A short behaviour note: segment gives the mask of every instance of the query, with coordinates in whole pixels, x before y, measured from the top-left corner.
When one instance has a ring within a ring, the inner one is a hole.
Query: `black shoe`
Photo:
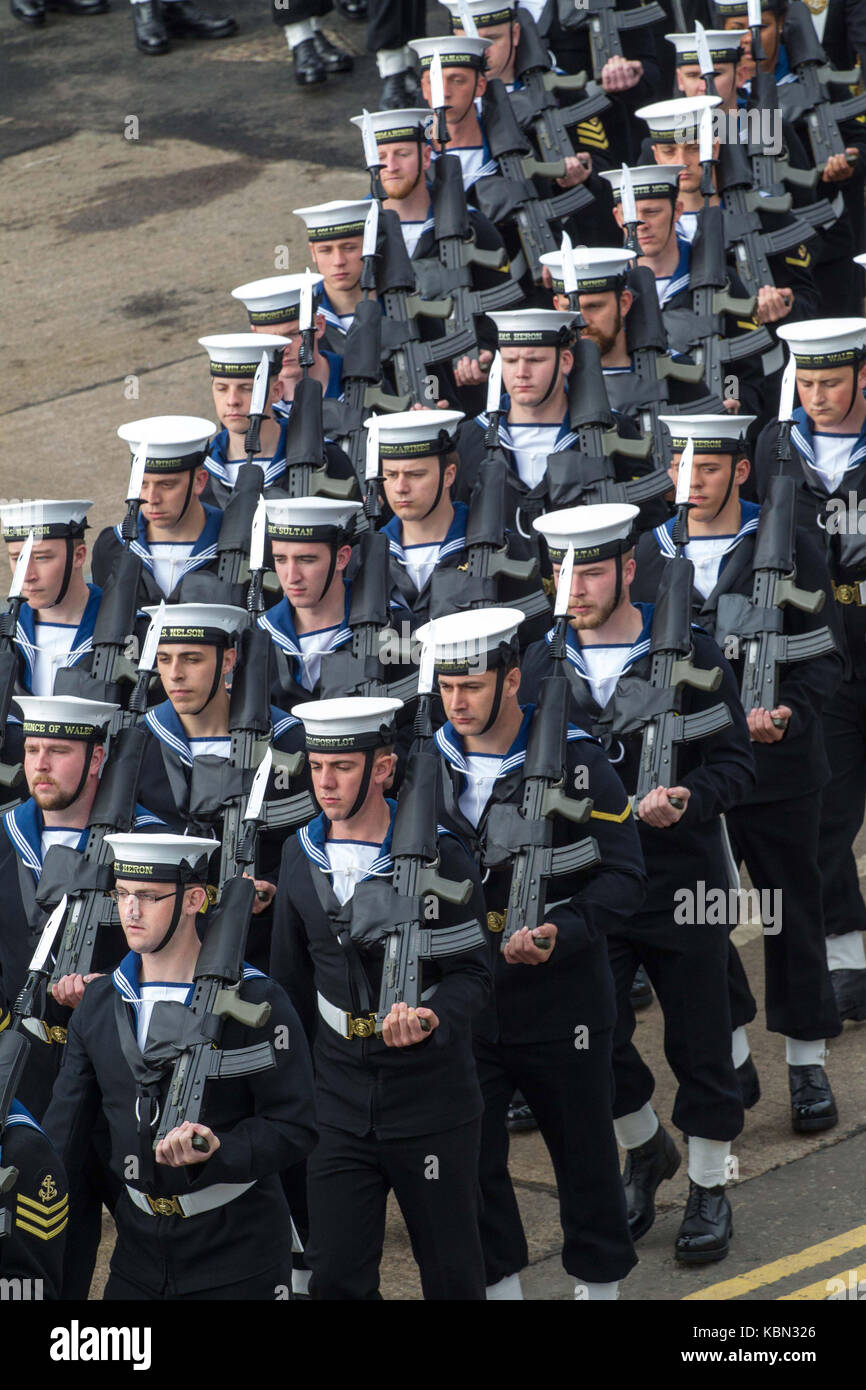
[[[838,1124],[838,1112],[829,1081],[822,1066],[816,1064],[801,1066],[788,1065],[792,1125],[795,1132],[805,1133],[829,1129]]]
[[[757,1104],[761,1094],[759,1078],[751,1054],[743,1063],[735,1069],[741,1092],[744,1108],[751,1109]]]
[[[850,1019],[856,1021],[866,1021],[866,969],[836,969],[830,971],[830,977],[841,1020]]]
[[[684,1218],[677,1236],[675,1246],[675,1256],[678,1261],[689,1264],[704,1264],[721,1260],[727,1256],[733,1231],[731,1208],[723,1186],[706,1188],[690,1180],[690,1188]]]
[[[142,0],[131,5],[136,47],[147,55],[161,54],[170,51],[170,45],[159,5],[158,0]]]
[[[317,30],[313,34],[313,42],[318,55],[328,73],[350,72],[354,66],[354,60],[351,55],[336,48],[324,34]]]
[[[529,1106],[519,1091],[514,1093],[508,1109],[506,1123],[508,1131],[512,1133],[527,1132],[537,1129],[537,1122]]]
[[[650,1005],[654,997],[652,987],[643,965],[638,965],[631,987],[629,997],[633,1010],[640,1010]]]
[[[338,11],[348,18],[355,21],[362,22],[366,21],[368,17],[368,0],[335,0],[335,5]]]
[[[173,37],[186,37],[220,39],[232,36],[238,32],[238,25],[233,17],[226,15],[211,15],[201,11],[194,0],[174,0],[164,5],[162,10],[168,32]]]
[[[302,41],[292,49],[295,81],[301,85],[310,85],[325,82],[327,78],[327,73],[313,39],[309,38]]]
[[[645,1144],[627,1151],[625,1167],[622,1177],[626,1200],[629,1225],[632,1238],[635,1242],[650,1230],[655,1218],[654,1195],[662,1181],[673,1177],[681,1163],[681,1157],[674,1140],[660,1124],[656,1134]]]
[[[404,80],[405,73],[390,74],[383,79],[382,92],[380,100],[380,110],[394,110],[405,109],[407,102],[407,91]]]
[[[21,22],[33,26],[40,26],[44,24],[46,13],[43,0],[10,0],[10,10],[12,15]]]
[[[108,12],[110,7],[107,0],[45,0],[45,10],[50,11],[58,11],[75,15],[88,15]]]

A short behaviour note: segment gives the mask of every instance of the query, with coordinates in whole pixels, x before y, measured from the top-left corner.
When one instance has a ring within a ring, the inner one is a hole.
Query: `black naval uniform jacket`
[[[27,1109],[18,1100],[13,1100],[2,1134],[0,1166],[16,1168],[19,1174],[12,1187],[0,1196],[0,1221],[5,1217],[8,1227],[8,1235],[0,1240],[0,1279],[30,1281],[29,1293],[22,1290],[18,1297],[55,1302],[60,1296],[64,1252],[69,1215],[68,1181],[63,1163],[47,1136]]]
[[[451,1129],[478,1119],[483,1107],[471,1048],[471,1024],[490,994],[490,975],[484,947],[422,964],[423,993],[436,986],[424,1003],[436,1012],[440,1024],[424,1042],[402,1049],[388,1047],[379,1036],[344,1038],[318,1015],[317,991],[333,1006],[359,1017],[377,1011],[383,969],[384,947],[357,948],[343,922],[350,920],[352,899],[342,909],[330,886],[325,843],[330,822],[321,814],[286,843],[281,866],[272,939],[271,972],[289,993],[313,1042],[317,1112],[320,1124],[357,1135],[392,1140]],[[440,876],[454,880],[472,879],[474,893],[463,906],[441,902],[434,928],[485,920],[484,901],[475,864],[459,839],[440,826]],[[388,878],[393,870],[390,847],[396,803],[389,800],[392,824],[367,877]]]
[[[572,798],[592,797],[592,818],[580,826],[554,816],[554,846],[568,845],[589,835],[597,841],[602,861],[591,869],[554,878],[547,884],[545,920],[557,925],[558,934],[550,962],[531,968],[506,963],[501,951],[501,932],[511,884],[511,867],[490,869],[484,880],[494,987],[490,1003],[475,1021],[475,1036],[492,1043],[529,1045],[572,1036],[577,1021],[592,1030],[611,1029],[615,1020],[615,1002],[605,943],[606,934],[639,910],[647,883],[643,860],[630,806],[622,785],[598,743],[578,727],[569,726],[563,789]],[[476,827],[460,810],[459,799],[465,785],[465,753],[463,741],[448,721],[434,736],[442,758],[445,815],[483,865],[489,812],[493,804],[521,805],[524,792],[523,766],[535,707],[529,704],[514,744],[505,756],[491,794]]]
[[[211,440],[205,466],[209,475],[207,483],[201,497],[201,502],[224,510],[233,493],[233,486],[226,470],[228,431],[224,428]],[[289,495],[286,489],[287,480],[286,463],[286,436],[289,422],[287,417],[281,421],[281,431],[276,453],[270,460],[263,457],[252,460],[264,471],[265,487],[265,496],[269,498],[281,498]],[[327,476],[337,479],[353,478],[354,474],[350,460],[341,448],[331,441],[325,440],[324,447],[326,461],[325,470]]]
[[[824,748],[821,721],[822,709],[840,682],[844,668],[839,650],[804,661],[789,663],[780,668],[777,701],[793,710],[785,737],[775,744],[752,743],[758,781],[743,804],[774,802],[818,792],[831,775]],[[726,633],[717,629],[717,605],[724,593],[753,594],[753,554],[760,507],[741,501],[741,527],[722,560],[718,582],[706,598],[697,588],[693,589],[693,620],[727,650]],[[823,590],[827,596],[823,610],[812,616],[788,604],[783,608],[785,634],[811,632],[829,623],[838,628],[827,565],[813,538],[801,528],[795,536],[795,583],[805,590]],[[674,554],[671,523],[641,536],[636,553],[637,573],[630,590],[634,600],[654,600],[665,564]],[[740,688],[744,657],[729,658]]]
[[[813,423],[801,406],[794,409],[791,433],[791,457],[783,465],[783,472],[797,481],[797,524],[814,537],[826,556],[834,591],[847,596],[846,585],[855,596],[858,585],[866,580],[866,426],[853,443],[848,468],[831,492],[815,465]],[[860,603],[839,601],[836,606],[836,630],[841,631],[846,680],[866,680],[866,608]],[[754,474],[757,497],[762,502],[766,496],[770,478],[780,470],[777,458],[779,431],[778,422],[771,422],[762,430],[756,445]]]
[[[712,694],[685,688],[683,696],[682,713],[691,713],[724,701],[733,717],[731,725],[708,738],[679,744],[676,782],[692,792],[684,814],[674,826],[661,830],[637,821],[648,877],[648,893],[640,913],[673,912],[675,892],[699,873],[709,886],[729,886],[721,835],[720,813],[743,802],[751,793],[756,778],[752,747],[733,672],[716,643],[699,629],[693,628],[694,664],[701,669],[722,668],[722,684]],[[593,696],[573,631],[569,628],[566,669],[572,689],[571,718],[585,728],[602,733],[602,710]],[[640,732],[620,738],[606,733],[606,752],[629,794],[635,793],[642,739]],[[522,663],[521,700],[535,698],[539,683],[551,670],[549,647],[553,629],[546,638],[528,649]],[[653,604],[636,604],[643,616],[643,629],[632,649],[623,675],[648,680],[651,666],[649,651]]]
[[[139,608],[157,605],[164,599],[168,604],[186,601],[185,588],[188,575],[196,574],[194,602],[208,601],[203,597],[206,576],[213,575],[215,590],[213,602],[223,601],[216,578],[218,561],[217,546],[222,523],[222,510],[213,506],[205,506],[205,523],[184,564],[181,576],[169,594],[165,594],[159,585],[154,574],[153,557],[147,538],[147,523],[139,512],[137,539],[133,540],[130,548],[142,561],[137,601]],[[94,544],[91,563],[94,580],[99,586],[104,586],[124,548],[120,526],[112,526],[101,531]]]

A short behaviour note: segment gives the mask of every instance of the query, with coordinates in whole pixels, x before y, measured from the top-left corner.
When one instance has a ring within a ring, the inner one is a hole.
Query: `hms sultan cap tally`
[[[307,750],[325,753],[362,752],[391,745],[396,737],[395,716],[403,707],[403,702],[396,699],[353,696],[319,701],[309,701],[294,706],[290,712],[303,723]]]
[[[0,506],[0,524],[6,543],[26,539],[32,529],[35,540],[48,539],[83,538],[87,513],[93,504],[92,500],[82,499],[57,500],[53,499],[36,499],[26,502],[12,503]]]
[[[210,373],[212,377],[243,378],[253,378],[260,363],[263,352],[267,352],[270,363],[270,375],[276,374],[280,368],[282,360],[282,350],[290,345],[291,339],[287,337],[260,333],[240,333],[215,335],[199,338],[198,342],[207,351],[210,361]]]
[[[554,511],[534,519],[531,525],[545,538],[552,562],[557,563],[564,558],[571,544],[574,548],[574,565],[582,565],[624,554],[634,547],[636,539],[636,522],[640,512],[638,506],[617,503],[580,506]]]
[[[727,62],[738,63],[742,55],[741,30],[705,29],[705,35],[713,63]],[[693,66],[699,63],[696,33],[667,33],[664,38],[675,47],[675,66]]]
[[[120,704],[94,701],[89,699],[69,696],[37,696],[16,696],[15,702],[21,709],[23,734],[25,738],[43,738],[100,743],[105,740],[112,717],[120,708]]]
[[[524,620],[524,613],[517,608],[492,607],[468,611],[438,618],[420,627],[414,638],[424,646],[433,645],[435,673],[445,675],[468,675],[515,664],[518,656],[517,630]]]
[[[307,282],[307,274],[299,274],[275,276],[244,284],[232,290],[230,295],[245,305],[251,326],[264,327],[273,324],[291,323],[299,318],[299,309],[302,286]],[[323,275],[310,273],[315,299],[323,281]],[[260,343],[265,335],[259,334],[258,338]],[[262,357],[260,347],[258,361]]]
[[[320,242],[357,237],[363,238],[366,217],[370,208],[370,199],[349,201],[337,200],[322,204],[293,210],[293,214],[305,222],[309,242]]]
[[[237,634],[248,624],[248,616],[245,609],[229,605],[200,603],[178,603],[169,605],[164,612],[164,619],[159,638],[159,646],[170,643],[182,643],[186,645],[211,645],[226,647],[235,645]],[[142,610],[152,621],[159,612],[159,606],[152,606]]]
[[[271,539],[292,542],[309,541],[327,543],[341,539],[350,540],[356,518],[363,513],[363,504],[324,498],[317,497],[266,500],[267,534]]]
[[[671,446],[674,452],[681,452],[691,438],[696,453],[742,454],[745,448],[747,431],[758,417],[751,415],[734,415],[725,413],[716,415],[660,415],[659,419],[666,425],[672,436]]]
[[[435,114],[428,107],[422,108],[404,108],[368,113],[369,118],[377,144],[412,142],[425,142]],[[363,133],[364,115],[350,117],[351,122]],[[369,201],[365,206],[369,208]]]
[[[637,253],[629,250],[620,250],[608,247],[596,248],[579,247],[574,249],[573,258],[578,294],[587,294],[621,290],[624,286],[627,271],[633,266]],[[559,293],[564,292],[563,259],[561,250],[542,254],[539,259],[551,272],[554,290]]]
[[[428,409],[424,410],[399,412],[368,417],[364,427],[377,430],[380,459],[404,459],[442,456],[452,452],[456,448],[457,428],[466,417],[462,412],[450,410]]]
[[[706,95],[698,95],[659,102],[639,108],[634,114],[649,126],[649,137],[652,143],[663,144],[686,144],[698,142],[701,119],[705,110],[713,110],[721,105],[721,97]]]
[[[568,345],[574,338],[576,325],[579,315],[574,311],[562,311],[543,309],[525,309],[490,313],[486,316],[496,325],[499,347],[540,346],[560,347]]]
[[[486,51],[490,44],[489,39],[469,37],[461,33],[446,36],[411,40],[408,46],[418,57],[422,71],[429,70],[435,54],[439,55],[443,67],[466,67],[483,72]]]
[[[788,326],[780,326],[777,330],[777,336],[787,343],[794,355],[797,367],[807,370],[858,364],[866,358],[866,318],[851,318],[820,319]]]
[[[115,879],[203,886],[207,883],[209,862],[213,853],[221,847],[217,839],[171,834],[115,834],[104,837],[112,852],[115,860],[111,866]]]
[[[636,201],[660,198],[669,198],[675,202],[679,192],[679,176],[686,166],[679,164],[659,165],[654,164],[645,166],[638,166],[628,169],[631,176],[634,197]],[[611,186],[614,204],[621,203],[622,169],[612,169],[599,171],[601,177],[607,180]]]
[[[118,437],[129,445],[132,456],[144,441],[147,446],[145,473],[171,474],[194,470],[203,464],[207,451],[207,443],[217,431],[216,423],[200,417],[172,415],[150,417],[121,425],[117,431]]]

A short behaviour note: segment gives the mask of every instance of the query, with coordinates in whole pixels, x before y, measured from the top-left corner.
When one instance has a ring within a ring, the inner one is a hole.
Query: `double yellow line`
[[[735,1299],[761,1288],[775,1284],[802,1271],[827,1263],[853,1251],[866,1247],[866,1225],[861,1225],[841,1234],[766,1264],[748,1272],[720,1282],[687,1295],[683,1301],[710,1301]],[[866,1264],[852,1271],[848,1269],[835,1272],[816,1282],[787,1294],[777,1296],[779,1300],[826,1300],[834,1290],[830,1280],[843,1279],[847,1288],[850,1276],[855,1291],[858,1281],[866,1278]]]

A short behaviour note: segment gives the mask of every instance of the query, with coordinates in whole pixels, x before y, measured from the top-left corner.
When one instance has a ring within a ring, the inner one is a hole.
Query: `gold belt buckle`
[[[153,1198],[149,1194],[145,1194],[148,1203],[151,1209],[154,1214],[163,1216],[170,1215],[184,1215],[177,1196]]]
[[[44,1023],[47,1041],[58,1044],[65,1045],[67,1041],[67,1028],[60,1026],[49,1026]]]
[[[349,1037],[367,1038],[374,1035],[376,1028],[376,1014],[370,1014],[365,1017],[355,1017],[350,1014],[346,1016],[349,1030]]]
[[[487,924],[488,930],[492,933],[499,933],[503,931],[505,926],[506,916],[505,912],[492,911],[487,912]]]
[[[845,584],[834,584],[833,587],[835,600],[843,604],[850,604],[854,603],[861,605],[859,589],[859,585]]]

